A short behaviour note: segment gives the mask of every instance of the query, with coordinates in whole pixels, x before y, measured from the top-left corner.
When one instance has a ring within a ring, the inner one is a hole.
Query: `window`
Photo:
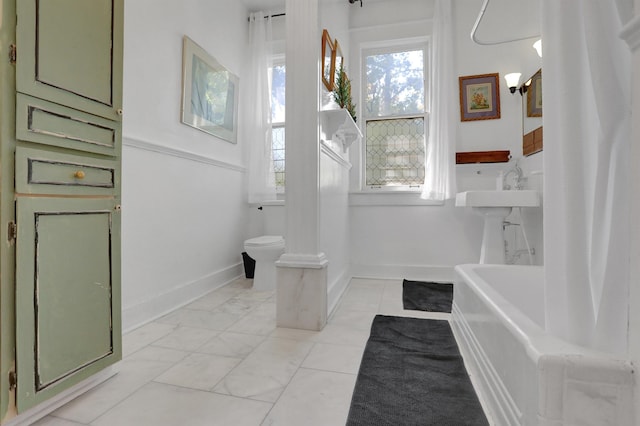
[[[399,46],[383,49],[367,50],[363,51],[364,110],[365,130],[364,181],[367,188],[372,189],[400,190],[419,189],[424,181],[426,126],[425,66],[427,57],[425,44],[420,46]]]
[[[285,182],[285,84],[286,76],[284,60],[274,61],[272,70],[271,101],[272,123],[272,156],[275,176],[276,192],[284,192]]]

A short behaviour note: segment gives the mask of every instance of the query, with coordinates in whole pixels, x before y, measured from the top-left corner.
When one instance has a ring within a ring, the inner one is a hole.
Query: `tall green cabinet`
[[[0,37],[0,62],[0,208],[0,419],[7,419],[57,395],[121,359],[120,243],[123,11],[123,0],[11,0],[2,2]]]

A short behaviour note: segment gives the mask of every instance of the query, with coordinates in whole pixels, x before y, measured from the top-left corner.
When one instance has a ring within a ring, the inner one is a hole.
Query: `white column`
[[[277,306],[276,324],[281,327],[320,330],[325,326],[327,314],[327,260],[319,247],[319,165],[320,161],[319,122],[320,57],[321,35],[319,28],[319,17],[318,0],[286,0],[286,74],[286,202],[285,206],[286,224],[286,251],[277,263],[278,277],[276,302]]]
[[[630,152],[630,215],[629,232],[631,236],[630,247],[629,302],[629,357],[636,366],[640,364],[640,261],[640,222],[637,218],[640,218],[640,102],[636,102],[640,97],[640,0],[635,1],[635,17],[623,28],[622,37],[628,44],[632,52],[632,136]],[[635,394],[636,422],[640,419],[640,381],[636,380]]]

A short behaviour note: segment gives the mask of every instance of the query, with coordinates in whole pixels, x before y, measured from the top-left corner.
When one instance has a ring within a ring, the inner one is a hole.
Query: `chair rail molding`
[[[341,156],[331,145],[330,143],[324,140],[320,140],[321,148],[321,152],[329,157],[341,166],[349,171],[352,167],[352,164]]]
[[[162,154],[191,161],[207,164],[235,171],[245,173],[247,169],[243,166],[215,159],[211,157],[185,150],[179,149],[132,137],[128,137],[124,136],[122,142],[124,146],[130,147],[138,149]]]

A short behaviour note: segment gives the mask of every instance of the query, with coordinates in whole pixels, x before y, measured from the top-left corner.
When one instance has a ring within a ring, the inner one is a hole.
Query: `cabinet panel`
[[[77,383],[120,359],[121,355],[119,234],[120,230],[120,216],[112,199],[96,199],[34,198],[20,197],[17,202],[17,215],[18,221],[16,302],[18,378],[17,398],[18,410],[22,411]]]
[[[16,136],[18,140],[29,141],[37,143],[88,152],[113,156],[119,152],[121,137],[121,122],[117,122],[69,108],[22,94],[18,94],[16,104]]]
[[[115,196],[119,191],[120,174],[119,162],[69,154],[22,147],[16,147],[16,192],[22,195],[27,194],[57,194],[80,195],[102,195]]]
[[[110,212],[76,212],[40,212],[35,215],[36,252],[34,260],[37,273],[34,290],[35,310],[36,391],[41,390],[81,368],[113,353],[111,330],[111,280],[109,256],[110,246]]]
[[[93,100],[108,106],[112,106],[111,80],[112,74],[111,53],[112,25],[113,19],[112,15],[111,0],[47,0],[36,2],[36,18],[38,22],[38,31],[36,35],[36,79],[43,84]],[[70,10],[83,19],[69,19],[68,14]],[[73,74],[68,71],[70,66],[76,67]]]
[[[18,21],[17,44],[18,48],[17,75],[17,91],[119,121],[118,111],[121,107],[122,67],[122,44],[123,0],[20,0],[17,5]]]

